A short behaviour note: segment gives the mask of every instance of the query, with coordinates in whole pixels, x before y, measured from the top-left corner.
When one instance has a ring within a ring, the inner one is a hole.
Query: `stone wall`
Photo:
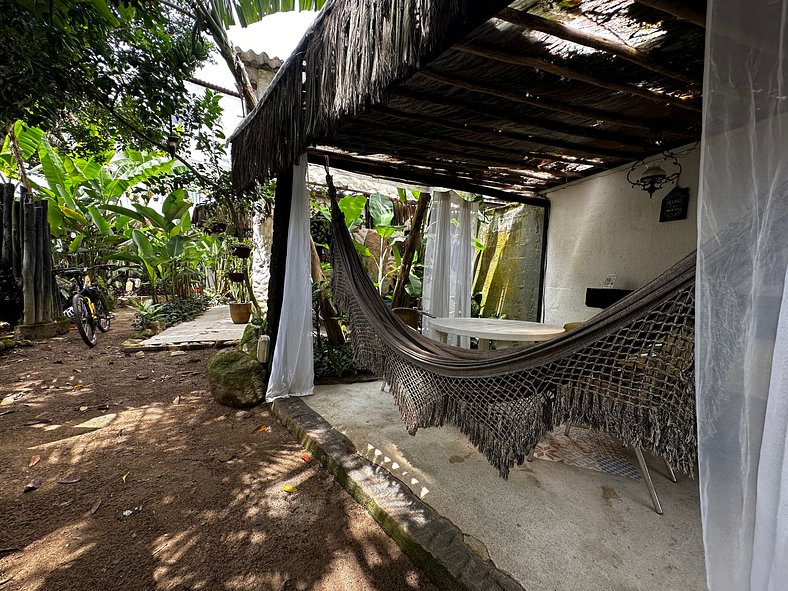
[[[536,321],[538,313],[544,222],[544,212],[542,208],[528,205],[513,205],[485,211],[490,222],[480,226],[479,237],[486,247],[477,258],[473,294],[482,292],[481,316],[485,317],[505,315],[511,319]]]

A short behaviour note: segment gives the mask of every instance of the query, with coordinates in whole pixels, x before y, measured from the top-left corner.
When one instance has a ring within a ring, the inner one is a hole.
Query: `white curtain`
[[[311,283],[311,250],[309,238],[309,200],[306,188],[307,157],[303,154],[293,170],[294,174],[287,245],[287,257],[280,324],[272,362],[272,369],[266,396],[268,402],[279,397],[309,395],[313,393],[314,382],[312,328]]]
[[[699,243],[696,336],[699,450],[701,505],[708,585],[711,591],[774,591],[788,589],[788,457],[785,440],[788,429],[788,298],[785,279],[788,259],[788,0],[710,0],[708,15],[704,121],[699,208]]]
[[[473,240],[476,236],[478,204],[462,198],[454,192],[437,191],[433,194],[426,236],[425,260],[422,301],[423,310],[438,317],[470,317],[470,305],[473,276],[474,251]],[[466,347],[470,346],[469,337],[451,337],[448,343]],[[425,335],[437,339],[437,333],[429,327],[429,320],[426,316],[423,323]]]

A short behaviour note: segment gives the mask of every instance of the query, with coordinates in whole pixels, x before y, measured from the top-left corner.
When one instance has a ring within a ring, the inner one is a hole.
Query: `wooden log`
[[[501,62],[528,67],[568,79],[577,81],[617,92],[622,92],[661,104],[665,104],[699,113],[702,112],[702,106],[686,99],[677,98],[666,94],[657,92],[631,84],[626,84],[605,80],[583,72],[544,60],[527,56],[514,55],[471,43],[472,44],[458,44],[452,48],[456,50]]]
[[[289,231],[290,210],[291,206],[293,181],[293,168],[288,166],[288,169],[277,176],[277,184],[274,198],[273,231],[270,265],[270,274],[268,290],[267,315],[267,328],[270,341],[269,351],[275,351],[281,316],[287,254],[287,243]],[[270,353],[267,368],[270,374],[273,357]]]
[[[47,315],[45,311],[45,301],[44,268],[45,268],[44,255],[45,248],[42,215],[43,208],[40,202],[34,202],[33,207],[34,218],[33,223],[35,230],[34,240],[36,252],[34,272],[35,318],[36,323],[45,322]]]
[[[10,267],[12,259],[12,212],[14,197],[15,186],[11,183],[7,183],[3,185],[2,198],[2,238],[0,241],[0,263],[5,267]]]
[[[51,237],[50,228],[48,220],[48,201],[42,199],[41,204],[41,226],[42,254],[42,261],[41,270],[43,299],[42,322],[51,322],[57,316],[54,314],[53,287],[53,265],[51,249]]]
[[[514,9],[506,8],[495,17],[517,26],[551,35],[555,37],[604,52],[621,58],[636,64],[643,68],[674,79],[696,86],[701,86],[701,81],[662,63],[658,62],[639,50],[623,43],[611,40],[568,26],[556,21]]]
[[[511,202],[523,203],[543,206],[548,200],[540,197],[532,191],[513,186],[507,189],[487,186],[477,181],[466,180],[458,178],[454,175],[435,174],[423,169],[417,169],[406,165],[372,161],[350,155],[323,149],[312,149],[308,151],[309,162],[315,164],[324,164],[327,155],[333,164],[344,170],[386,179],[408,183],[439,186],[460,191],[471,192]]]
[[[406,293],[405,288],[408,282],[414,256],[420,246],[423,227],[431,197],[429,193],[425,192],[420,192],[416,210],[412,219],[411,227],[411,231],[408,237],[402,258],[402,261],[392,297],[392,308],[403,306]]]
[[[21,281],[22,267],[22,246],[21,248],[23,229],[23,210],[21,200],[12,200],[12,219],[11,224],[12,228],[11,237],[11,265],[13,270],[14,276],[17,281]]]
[[[666,121],[648,120],[637,117],[628,117],[624,114],[610,112],[599,109],[566,103],[552,99],[537,97],[526,91],[516,92],[502,89],[496,86],[459,78],[430,70],[421,70],[417,75],[446,84],[474,92],[482,93],[538,108],[584,118],[593,121],[605,121],[609,123],[633,128],[653,130],[658,128],[674,130],[676,125]]]
[[[466,100],[454,97],[432,95],[403,88],[394,91],[395,96],[411,101],[416,101],[432,107],[445,108],[449,107],[458,111],[458,117],[466,114],[485,117],[509,126],[526,127],[542,134],[553,132],[573,137],[611,144],[639,150],[648,142],[650,136],[646,134],[636,135],[608,131],[591,126],[584,126],[572,124],[519,114],[509,109],[502,109],[484,103]]]
[[[36,248],[35,207],[27,192],[23,187],[22,196],[23,224],[22,247],[22,271],[23,315],[23,323],[27,325],[34,324],[36,320],[35,277],[36,273]]]
[[[626,159],[631,158],[631,151],[613,150],[591,145],[585,145],[572,142],[566,142],[555,138],[535,136],[535,135],[488,127],[476,124],[454,122],[450,119],[402,111],[388,107],[380,107],[380,112],[399,119],[409,121],[417,124],[410,127],[418,128],[423,124],[441,127],[455,132],[481,134],[494,146],[497,139],[503,138],[531,144],[528,152],[534,152],[539,149],[532,145],[545,146],[560,150],[569,150],[574,154],[584,157],[597,158],[611,158]],[[549,159],[550,153],[545,153],[546,159]]]
[[[705,12],[701,7],[695,6],[682,0],[635,0],[640,4],[656,9],[671,15],[680,20],[683,20],[705,28],[706,24],[706,16]]]

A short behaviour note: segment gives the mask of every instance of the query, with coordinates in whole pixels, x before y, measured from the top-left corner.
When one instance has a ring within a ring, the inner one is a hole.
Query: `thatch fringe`
[[[329,0],[316,21],[280,70],[261,101],[232,137],[233,184],[241,190],[257,180],[270,178],[294,163],[302,152],[333,132],[344,115],[353,114],[381,102],[391,86],[406,79],[508,3],[504,0],[481,2],[474,0]]]

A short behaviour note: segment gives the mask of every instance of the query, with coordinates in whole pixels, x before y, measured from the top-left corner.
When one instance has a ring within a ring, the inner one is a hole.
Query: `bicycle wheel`
[[[110,316],[109,307],[107,303],[106,298],[103,293],[100,293],[98,298],[94,302],[96,313],[96,326],[102,333],[106,333],[110,328],[111,317]]]
[[[85,298],[80,293],[73,296],[72,302],[74,313],[74,321],[83,340],[89,347],[95,346],[97,339],[95,327],[91,312]]]

